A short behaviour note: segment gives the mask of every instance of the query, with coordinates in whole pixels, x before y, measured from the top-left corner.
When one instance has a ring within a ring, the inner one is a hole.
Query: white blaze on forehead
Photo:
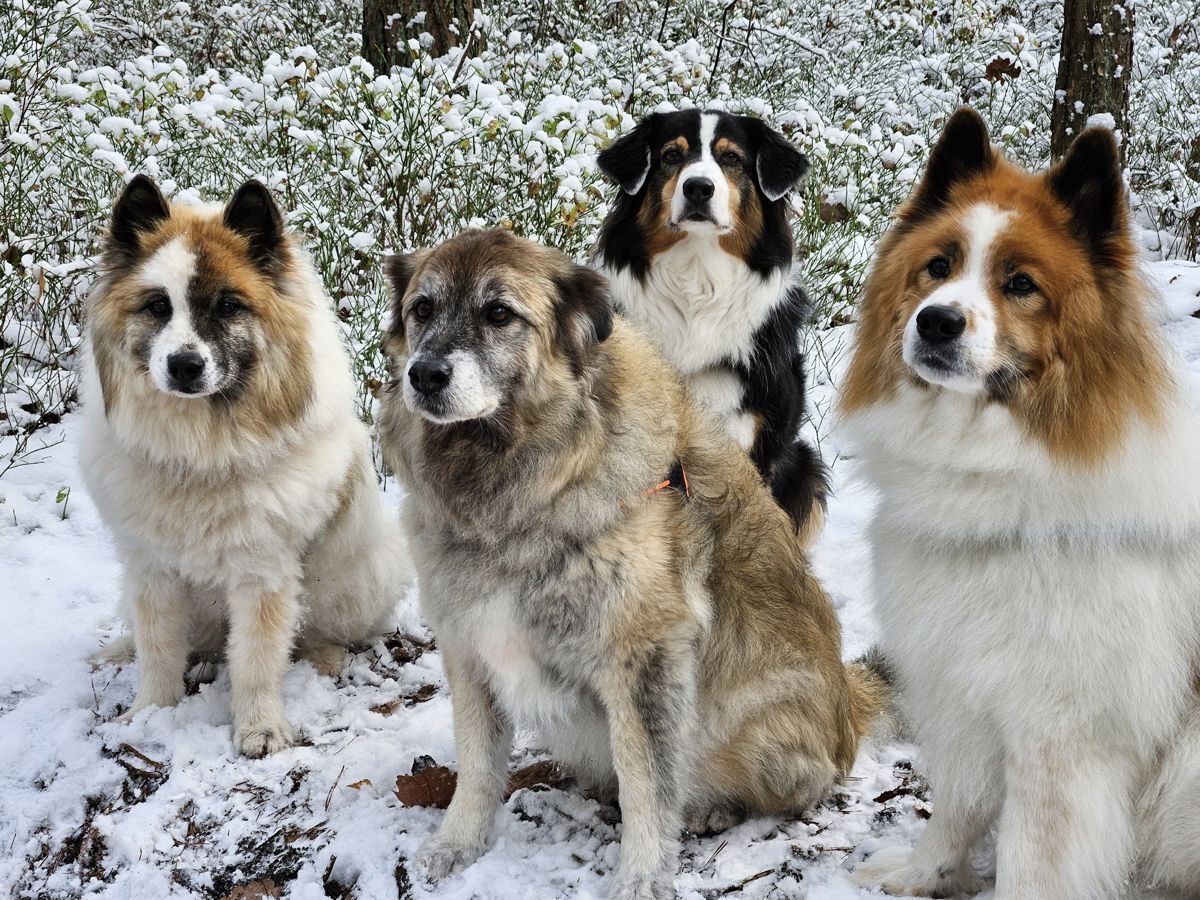
[[[959,342],[959,356],[965,371],[955,374],[921,371],[922,377],[953,389],[974,392],[984,388],[988,374],[996,368],[997,332],[997,315],[991,292],[994,288],[990,264],[994,246],[1007,227],[1012,214],[989,204],[977,204],[966,211],[961,222],[964,239],[962,266],[955,274],[927,296],[907,323],[904,336],[903,355],[906,363],[913,368],[920,343],[916,323],[919,312],[930,306],[945,306],[959,310],[967,318],[967,328]]]
[[[702,158],[712,159],[712,146],[715,138],[716,127],[720,118],[717,113],[705,112],[701,114],[700,131],[700,139],[702,151]]]
[[[188,286],[196,272],[196,256],[183,237],[176,237],[157,250],[140,269],[138,277],[148,290],[162,290],[170,301],[171,311],[169,318],[151,343],[149,363],[151,378],[161,390],[176,394],[168,372],[168,360],[173,354],[186,349],[199,353],[204,363],[204,374],[197,391],[185,396],[202,396],[214,390],[217,374],[212,350],[199,336],[193,323],[188,298]]]
[[[708,212],[714,217],[716,229],[723,231],[732,227],[731,194],[729,184],[722,169],[715,159],[713,152],[713,144],[716,138],[716,129],[720,119],[720,113],[702,112],[700,118],[700,159],[685,166],[679,174],[671,204],[671,221],[683,229],[705,228],[710,229],[714,226],[710,223],[688,222],[683,220],[687,204],[684,196],[683,187],[687,180],[694,177],[708,178],[714,184],[714,192],[709,204]]]
[[[186,305],[187,288],[196,271],[196,255],[188,246],[184,238],[180,236],[169,241],[157,250],[143,265],[139,273],[140,280],[149,288],[161,289],[168,294],[173,306],[180,304]]]
[[[998,209],[990,204],[979,204],[969,209],[964,219],[964,230],[967,236],[965,275],[985,284],[988,270],[987,266],[993,246],[1006,227],[1012,213]]]

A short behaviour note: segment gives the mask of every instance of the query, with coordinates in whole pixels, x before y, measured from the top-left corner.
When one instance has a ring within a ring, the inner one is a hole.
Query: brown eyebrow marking
[[[689,152],[689,145],[686,137],[680,136],[663,145],[660,151],[660,155],[672,148],[677,148],[685,154]]]
[[[714,155],[719,155],[727,151],[731,151],[736,153],[741,157],[745,157],[745,152],[742,147],[732,140],[725,137],[721,137],[716,140],[714,144]]]

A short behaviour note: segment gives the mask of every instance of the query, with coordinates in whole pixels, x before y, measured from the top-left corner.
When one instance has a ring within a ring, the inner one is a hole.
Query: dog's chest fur
[[[115,530],[126,539],[129,552],[138,554],[146,564],[175,571],[193,584],[226,586],[243,581],[275,582],[283,574],[299,578],[301,572],[293,571],[299,550],[312,541],[337,509],[353,450],[349,440],[329,434],[282,454],[275,465],[219,474],[195,473],[141,459],[109,435],[96,435],[91,441],[88,470],[96,501]],[[92,426],[104,430],[102,421]]]
[[[447,618],[454,620],[454,640],[472,647],[482,665],[495,696],[514,721],[552,732],[581,717],[590,718],[598,713],[598,708],[577,677],[569,677],[561,656],[565,647],[556,644],[539,621],[538,611],[521,602],[514,587],[508,588],[496,585],[494,591],[469,607],[449,611]],[[565,644],[586,655],[589,649],[578,634],[566,638]],[[572,668],[587,668],[586,657],[577,655]]]
[[[610,771],[606,712],[591,684],[606,660],[600,658],[610,634],[610,615],[628,588],[624,559],[593,544],[587,553],[548,529],[507,535],[498,547],[457,540],[444,530],[442,540],[431,539],[431,523],[425,521],[417,549],[423,610],[442,643],[477,667],[500,707],[514,724],[535,730],[559,758],[588,775],[605,779]]]
[[[863,457],[882,494],[873,525],[876,608],[885,649],[899,668],[907,702],[931,739],[968,730],[997,752],[1020,736],[1096,732],[1146,758],[1174,727],[1190,689],[1196,637],[1200,632],[1200,481],[1190,460],[1200,429],[1184,409],[1165,434],[1137,434],[1110,468],[1100,473],[1065,472],[1041,456],[1002,408],[966,411],[964,398],[902,390],[899,401],[862,414],[852,427],[866,438]]]
[[[708,240],[694,234],[654,257],[643,280],[639,280],[630,268],[606,268],[617,307],[641,328],[660,346],[668,358],[685,376],[718,365],[749,365],[754,354],[756,333],[783,298],[789,272],[775,268],[765,277],[749,268],[743,260],[725,252],[715,238]]]

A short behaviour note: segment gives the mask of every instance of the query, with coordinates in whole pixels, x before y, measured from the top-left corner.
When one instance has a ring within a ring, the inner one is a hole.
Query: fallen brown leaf
[[[423,756],[413,761],[412,774],[397,776],[395,794],[404,806],[413,807],[417,806],[444,809],[448,806],[454,792],[456,781],[456,774],[445,766],[437,765],[431,757]]]
[[[989,81],[998,82],[1005,78],[1016,79],[1021,75],[1021,70],[1010,58],[997,56],[986,65],[985,76]]]
[[[426,702],[437,694],[439,689],[436,684],[426,684],[413,693],[403,698],[406,702],[406,707],[420,703]]]
[[[898,788],[887,790],[874,798],[874,802],[879,803],[885,803],[897,797],[911,795],[912,791],[906,786],[903,785]]]
[[[839,223],[847,220],[850,216],[848,208],[844,203],[839,202],[831,203],[823,201],[819,209],[818,215],[821,221],[827,224]]]
[[[426,702],[434,697],[439,692],[439,687],[435,684],[425,684],[412,693],[400,696],[384,703],[371,707],[370,711],[383,716],[390,716],[403,707],[410,707],[419,703]]]
[[[404,704],[404,697],[398,697],[384,703],[370,707],[370,711],[383,716],[390,716]]]
[[[445,766],[437,765],[431,757],[424,756],[414,760],[411,774],[398,776],[396,780],[396,796],[403,805],[439,808],[446,809],[453,795],[457,777],[456,773]],[[548,760],[531,764],[511,774],[506,787],[505,798],[511,797],[516,791],[542,786],[559,789],[568,782],[570,776],[557,763]]]
[[[569,779],[569,775],[556,763],[550,759],[531,764],[511,774],[508,780],[505,797],[510,797],[518,790],[542,786],[554,788],[559,788],[565,785]]]

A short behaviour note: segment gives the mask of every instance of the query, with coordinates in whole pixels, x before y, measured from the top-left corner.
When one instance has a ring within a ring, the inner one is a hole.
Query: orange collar
[[[686,501],[690,501],[693,496],[692,490],[685,470],[681,461],[677,459],[674,463],[664,479],[657,484],[642,491],[641,496],[648,497],[668,489],[674,489],[680,492]],[[622,510],[629,509],[624,501],[618,501],[617,505]]]
[[[682,462],[677,459],[673,464],[665,479],[656,485],[643,491],[643,496],[649,496],[672,487],[682,493],[686,500],[692,500],[692,492],[688,478]]]

